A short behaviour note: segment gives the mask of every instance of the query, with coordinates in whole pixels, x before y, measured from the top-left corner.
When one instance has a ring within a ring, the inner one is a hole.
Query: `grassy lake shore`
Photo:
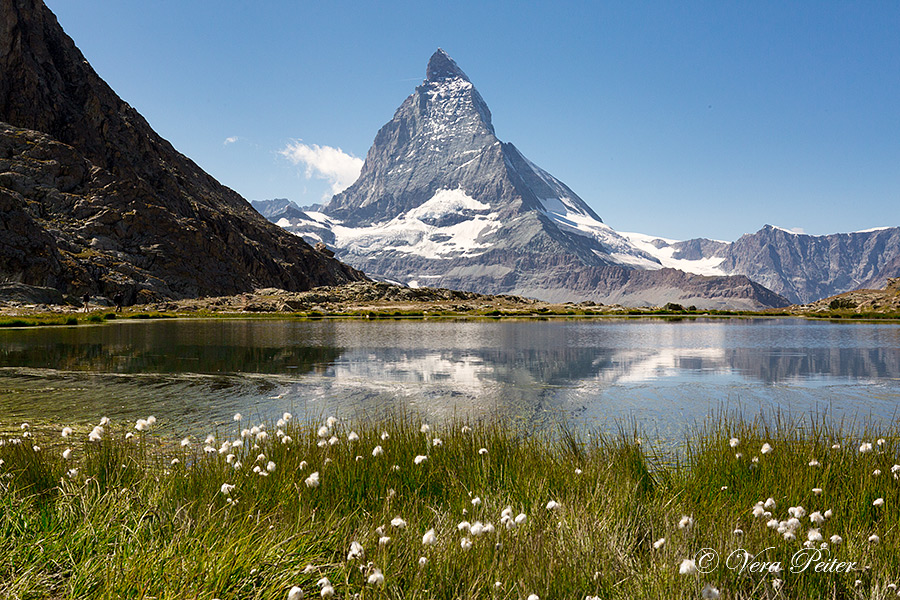
[[[763,598],[895,598],[900,568],[900,473],[897,430],[841,432],[825,426],[719,418],[688,435],[678,453],[662,455],[633,435],[576,435],[561,428],[554,436],[538,436],[504,423],[426,424],[404,416],[377,422],[298,423],[288,416],[267,426],[238,420],[203,439],[165,440],[145,421],[82,426],[64,432],[24,427],[2,437],[0,473],[0,598],[286,598],[294,585],[308,597],[411,598]]]
[[[229,296],[165,301],[127,307],[117,313],[106,298],[98,298],[90,305],[43,304],[19,300],[0,302],[0,327],[14,327],[97,323],[116,318],[144,319],[182,317],[310,319],[329,318],[377,319],[382,318],[433,318],[446,317],[471,318],[616,317],[662,316],[667,318],[773,316],[795,316],[824,319],[869,320],[900,320],[900,290],[895,283],[884,290],[859,290],[807,305],[765,310],[723,310],[701,309],[672,302],[656,307],[631,307],[583,302],[552,303],[516,296],[501,295],[495,296],[436,288],[407,288],[384,283],[360,282],[342,286],[318,288],[305,292],[292,292],[276,289],[259,289],[254,292]]]

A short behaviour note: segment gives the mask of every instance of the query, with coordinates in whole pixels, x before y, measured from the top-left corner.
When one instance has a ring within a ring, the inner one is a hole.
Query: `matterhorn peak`
[[[453,60],[443,49],[439,48],[431,57],[428,63],[426,73],[426,79],[429,81],[439,81],[447,79],[460,78],[466,81],[470,81],[466,75]]]

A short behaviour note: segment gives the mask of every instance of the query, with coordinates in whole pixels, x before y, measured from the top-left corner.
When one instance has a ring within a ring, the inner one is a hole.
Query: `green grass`
[[[383,598],[579,598],[699,598],[706,584],[719,588],[722,598],[891,598],[900,566],[900,485],[891,469],[897,461],[898,430],[841,432],[828,427],[718,419],[689,435],[677,452],[658,453],[632,435],[577,435],[564,429],[549,438],[507,423],[442,424],[423,432],[415,419],[399,417],[376,422],[338,423],[318,437],[319,424],[269,424],[267,440],[241,436],[236,422],[208,445],[196,439],[186,448],[156,434],[136,432],[130,423],[107,425],[100,442],[87,442],[89,427],[79,427],[67,440],[45,430],[28,437],[4,438],[0,460],[0,598],[285,598],[293,585],[318,598],[322,576],[330,579],[338,597]],[[829,545],[827,557],[857,564],[851,572],[790,571],[791,561],[813,527],[808,514],[833,511],[818,529],[825,541],[838,534],[843,542]],[[679,574],[680,565],[708,547],[721,557],[717,568],[708,573]],[[739,548],[782,566],[778,573],[738,570]],[[793,541],[767,525],[767,520],[788,521],[790,506],[806,509]],[[476,534],[458,529],[461,522],[492,524],[494,531]],[[753,517],[754,504],[774,501],[770,516]],[[525,521],[508,529],[502,514],[506,507]],[[354,540],[366,550],[362,559],[347,559]],[[376,568],[384,574],[383,586],[366,583]],[[423,534],[434,529],[437,543],[423,546]],[[236,447],[218,452],[225,439],[241,441]],[[316,471],[321,484],[311,488],[305,481]],[[691,528],[678,528],[685,515],[694,518]],[[872,442],[872,452],[859,452],[862,441]],[[398,516],[406,522],[403,529],[390,524]],[[223,482],[235,486],[228,496],[222,493]],[[61,456],[66,447],[73,449],[68,461]]]
[[[78,318],[71,315],[51,315],[38,315],[23,317],[4,317],[0,318],[0,328],[21,327],[74,325],[78,325]]]

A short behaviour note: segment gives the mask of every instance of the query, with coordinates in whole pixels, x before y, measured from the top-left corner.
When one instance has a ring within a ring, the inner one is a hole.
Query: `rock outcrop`
[[[97,75],[41,0],[4,0],[0,5],[0,230],[0,280],[53,287],[67,294],[126,295],[129,301],[231,294],[266,286],[297,290],[363,279],[365,275],[312,249],[309,245],[265,220],[240,195],[220,184],[154,132],[147,122]]]

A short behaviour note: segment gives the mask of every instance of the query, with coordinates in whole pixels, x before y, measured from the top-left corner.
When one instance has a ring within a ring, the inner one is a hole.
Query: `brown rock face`
[[[364,274],[312,249],[307,243],[266,221],[237,193],[223,186],[156,134],[140,114],[119,98],[96,73],[40,0],[1,0],[0,11],[0,153],[0,280],[51,286],[68,293],[110,295],[123,290],[132,301],[238,293],[260,287],[300,290],[364,279]]]

